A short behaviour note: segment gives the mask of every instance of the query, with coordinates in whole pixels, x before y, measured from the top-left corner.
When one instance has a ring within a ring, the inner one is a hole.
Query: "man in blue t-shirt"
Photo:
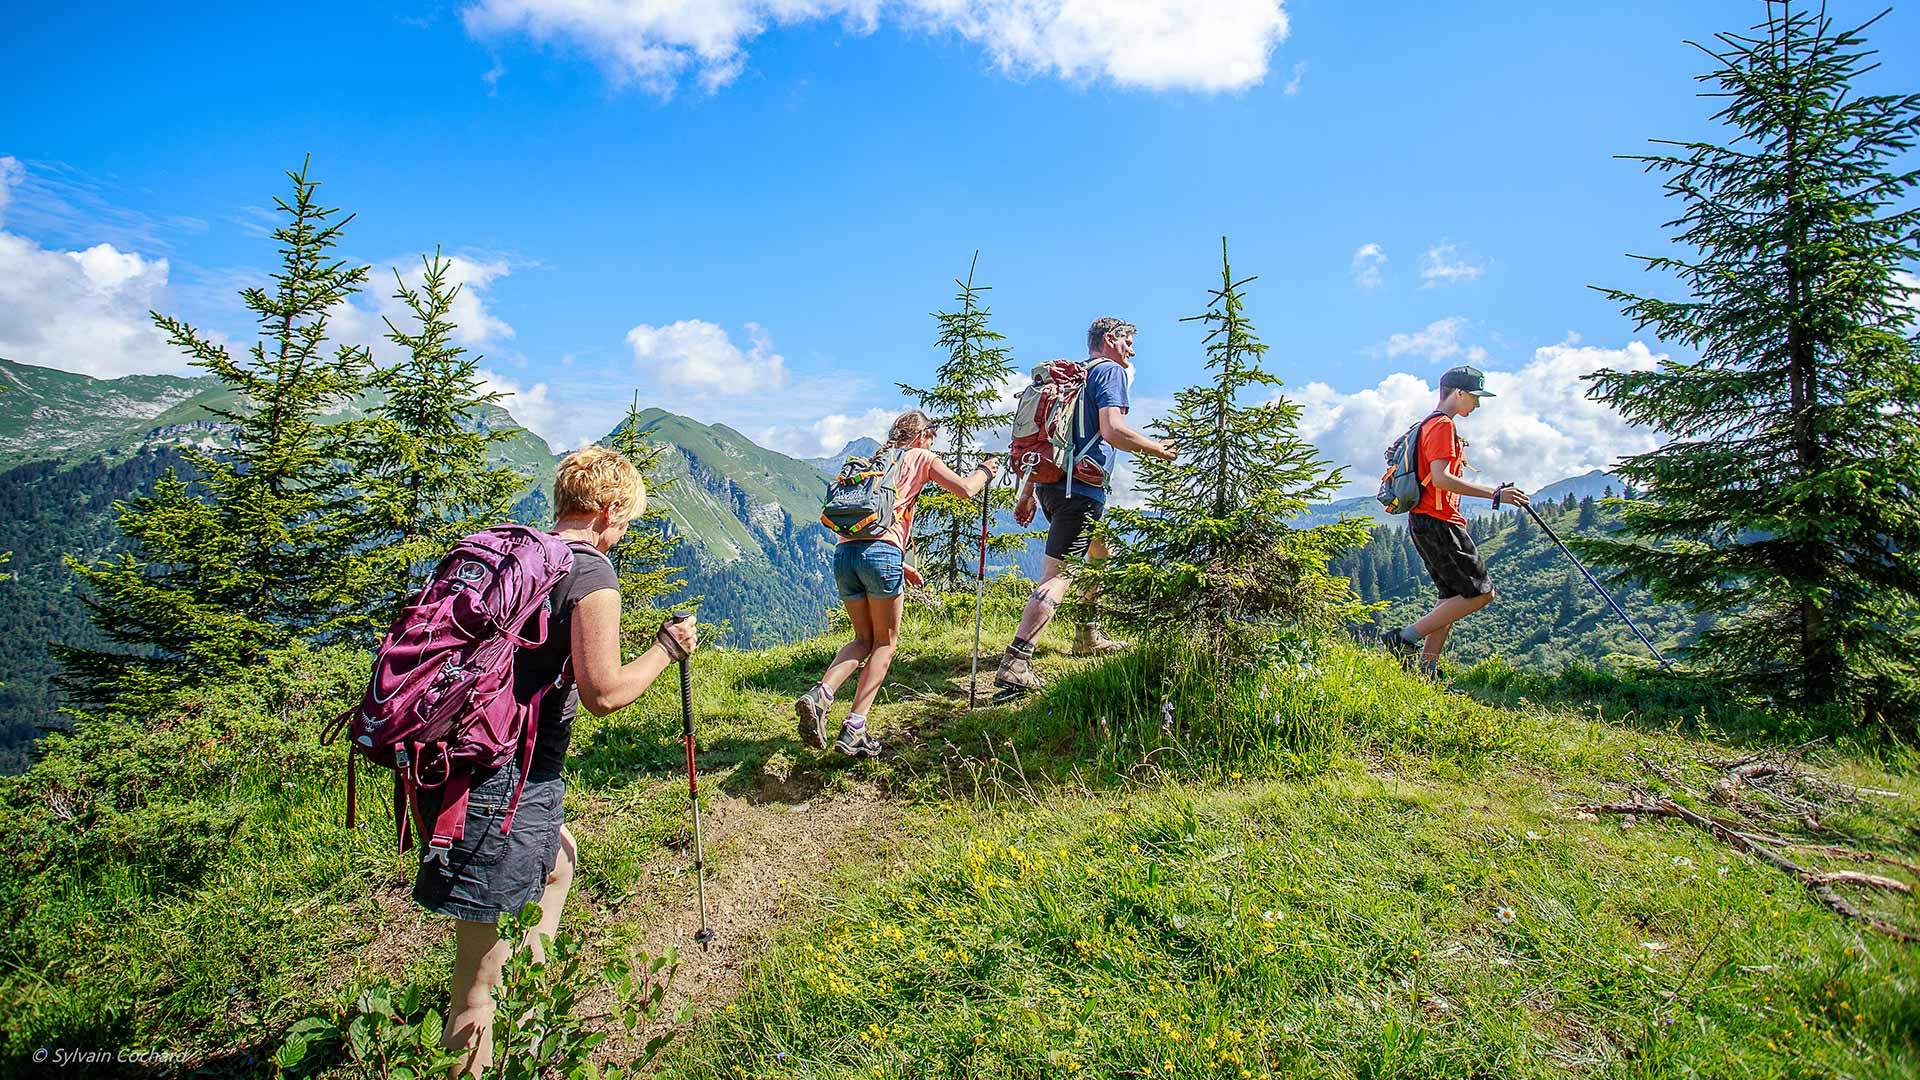
[[[1125,419],[1130,407],[1129,388],[1136,327],[1116,318],[1097,319],[1088,330],[1089,364],[1086,385],[1077,401],[1076,430],[1082,432],[1074,448],[1074,463],[1084,460],[1098,467],[1105,479],[1098,485],[1073,479],[1071,467],[1066,480],[1052,484],[1029,485],[1020,495],[1014,515],[1022,527],[1032,522],[1037,502],[1048,523],[1042,579],[1030,595],[1016,636],[1006,650],[995,677],[996,687],[1015,693],[1037,689],[1044,685],[1032,671],[1033,643],[1051,620],[1070,584],[1067,556],[1101,559],[1109,555],[1104,544],[1093,539],[1094,525],[1104,514],[1107,495],[1120,450],[1174,459],[1174,449],[1129,427]],[[1126,644],[1106,638],[1096,623],[1086,621],[1077,626],[1073,651],[1078,656],[1118,651]]]

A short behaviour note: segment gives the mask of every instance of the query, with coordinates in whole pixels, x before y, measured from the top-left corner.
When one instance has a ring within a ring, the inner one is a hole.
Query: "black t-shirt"
[[[541,684],[550,684],[559,676],[571,652],[571,625],[575,606],[581,598],[603,589],[618,589],[618,577],[607,557],[589,544],[570,542],[574,557],[571,571],[554,587],[547,639],[538,648],[522,650],[515,657],[516,695],[526,701]],[[565,759],[579,695],[570,677],[563,694],[559,689],[550,690],[542,701],[528,779],[540,779],[559,775]]]

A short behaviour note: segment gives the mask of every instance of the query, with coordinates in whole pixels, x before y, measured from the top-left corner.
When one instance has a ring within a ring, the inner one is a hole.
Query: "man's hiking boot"
[[[1388,652],[1405,665],[1411,666],[1411,661],[1421,648],[1418,644],[1406,642],[1397,629],[1387,629],[1378,634],[1378,641]]]
[[[1108,638],[1098,622],[1086,622],[1077,625],[1071,654],[1075,656],[1087,656],[1108,655],[1122,651],[1129,646],[1129,642]]]
[[[1007,655],[1002,659],[994,679],[995,686],[1009,696],[1042,689],[1045,685],[1033,672],[1030,658]]]
[[[882,753],[883,745],[869,734],[864,724],[856,728],[849,724],[843,723],[838,737],[833,744],[833,750],[846,756],[855,757],[860,756],[877,757]]]
[[[794,702],[798,721],[798,734],[804,744],[815,750],[826,750],[831,699],[825,694],[823,685],[816,684]]]

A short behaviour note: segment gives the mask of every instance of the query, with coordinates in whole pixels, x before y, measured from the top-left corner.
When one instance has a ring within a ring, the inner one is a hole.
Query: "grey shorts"
[[[564,816],[563,804],[564,780],[557,776],[531,778],[525,786],[508,834],[501,834],[501,825],[520,773],[515,760],[483,780],[477,774],[469,798],[464,837],[454,844],[447,864],[421,862],[413,891],[414,899],[431,912],[469,921],[490,923],[540,898],[557,859]],[[430,823],[439,810],[438,797],[422,797],[423,820]]]

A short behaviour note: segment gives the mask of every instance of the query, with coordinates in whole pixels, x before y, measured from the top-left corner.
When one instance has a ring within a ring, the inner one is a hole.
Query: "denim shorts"
[[[563,813],[564,780],[552,774],[527,780],[509,832],[503,836],[500,828],[519,776],[519,762],[513,761],[484,778],[477,772],[470,790],[464,836],[454,843],[447,864],[422,862],[417,873],[413,897],[430,912],[469,921],[491,923],[541,898],[558,856]],[[440,807],[436,793],[422,796],[421,809],[429,828]]]
[[[898,546],[883,540],[841,542],[836,546],[833,562],[833,571],[839,596],[842,601],[894,598],[901,595],[904,587],[903,555]]]

